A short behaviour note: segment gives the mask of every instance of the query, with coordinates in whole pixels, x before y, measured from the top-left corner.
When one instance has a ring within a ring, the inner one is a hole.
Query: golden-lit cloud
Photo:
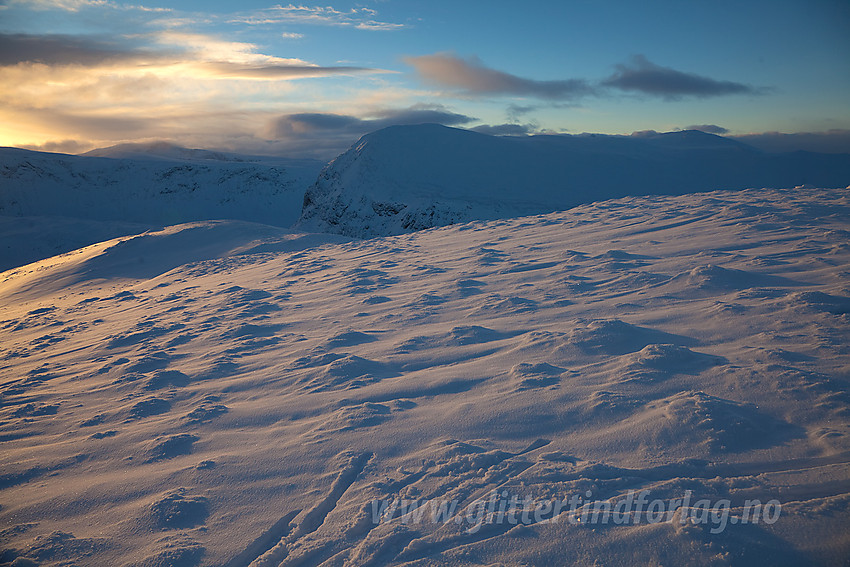
[[[90,141],[92,145],[142,137],[179,137],[181,130],[221,134],[221,116],[239,116],[227,122],[234,135],[257,133],[268,121],[267,113],[280,113],[287,103],[300,97],[291,96],[298,88],[291,83],[293,79],[346,77],[386,72],[379,69],[345,66],[322,66],[297,58],[283,58],[261,53],[255,44],[227,41],[210,35],[166,30],[147,34],[105,39],[97,37],[53,35],[0,34],[0,119],[5,125],[0,131],[0,145],[42,145],[53,140]]]
[[[375,30],[401,29],[404,25],[384,20],[371,8],[338,9],[331,6],[277,5],[261,10],[193,12],[178,9],[151,7],[129,0],[0,0],[6,30],[0,33],[0,145],[83,150],[130,140],[167,139],[180,143],[244,150],[258,150],[296,141],[267,139],[273,123],[282,116],[329,107],[340,111],[374,112],[391,99],[410,104],[401,90],[378,79],[392,71],[338,62],[322,65],[299,53],[298,58],[268,51],[275,40],[298,40],[306,26]],[[264,44],[242,41],[248,28]],[[41,32],[50,28],[66,30],[64,34]]]

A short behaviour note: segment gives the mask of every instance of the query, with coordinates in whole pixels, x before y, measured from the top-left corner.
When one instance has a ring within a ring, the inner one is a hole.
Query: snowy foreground
[[[0,564],[177,566],[346,565],[770,564],[842,564],[850,554],[850,374],[850,202],[847,190],[788,189],[622,198],[546,215],[467,224],[357,242],[338,236],[301,235],[244,221],[200,222],[102,243],[0,274],[0,545]]]

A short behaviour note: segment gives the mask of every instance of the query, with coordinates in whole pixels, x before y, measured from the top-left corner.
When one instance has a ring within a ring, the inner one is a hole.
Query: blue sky
[[[651,129],[663,131],[695,126],[782,149],[804,148],[850,151],[850,3],[843,0],[638,2],[567,0],[558,2],[456,1],[417,2],[389,0],[318,4],[302,3],[121,0],[0,0],[0,144],[73,152],[125,142],[167,139],[183,145],[248,152],[331,157],[369,130],[397,123],[432,122],[504,134],[596,132],[622,134]]]

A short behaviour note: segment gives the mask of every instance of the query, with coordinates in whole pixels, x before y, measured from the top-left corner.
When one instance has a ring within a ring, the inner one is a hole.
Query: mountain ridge
[[[610,136],[604,135],[499,137],[433,124],[393,126],[367,134],[324,168],[305,194],[304,206],[296,228],[363,238],[393,234],[475,220],[487,220],[564,210],[580,204],[635,195],[660,194],[674,195],[715,190],[808,185],[840,188],[850,183],[850,155],[804,154],[768,154],[737,141],[697,131],[688,131],[632,136]]]
[[[515,136],[497,136],[433,124],[393,126],[367,134],[331,162],[268,156],[245,156],[210,150],[184,148],[168,142],[121,144],[78,155],[0,147],[0,230],[6,238],[0,253],[0,269],[16,267],[100,241],[180,223],[229,219],[363,238],[402,233],[465,222],[534,215],[567,209],[580,204],[643,194],[678,194],[719,189],[808,186],[843,187],[850,184],[850,154],[821,154],[806,152],[771,154],[732,139],[695,130],[639,133],[628,136],[598,134]]]
[[[21,217],[50,215],[87,219],[164,224],[230,218],[287,227],[297,218],[304,189],[315,177],[323,163],[310,160],[288,160],[284,158],[260,158],[256,161],[200,158],[202,150],[186,150],[172,145],[170,151],[175,154],[194,152],[194,158],[150,155],[144,158],[107,157],[91,155],[56,154],[13,148],[0,148],[0,215]]]

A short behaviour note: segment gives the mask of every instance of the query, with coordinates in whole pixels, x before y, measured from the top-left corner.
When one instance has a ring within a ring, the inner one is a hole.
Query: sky
[[[550,1],[456,0],[452,1],[364,0],[357,2],[326,0],[322,4],[203,0],[0,0],[0,145],[72,153],[129,142],[170,141],[182,146],[295,157],[332,158],[366,133],[389,125],[433,122],[501,135],[601,133],[614,134],[694,128],[741,139],[770,150],[850,151],[850,3],[845,0],[653,1],[560,0]]]

